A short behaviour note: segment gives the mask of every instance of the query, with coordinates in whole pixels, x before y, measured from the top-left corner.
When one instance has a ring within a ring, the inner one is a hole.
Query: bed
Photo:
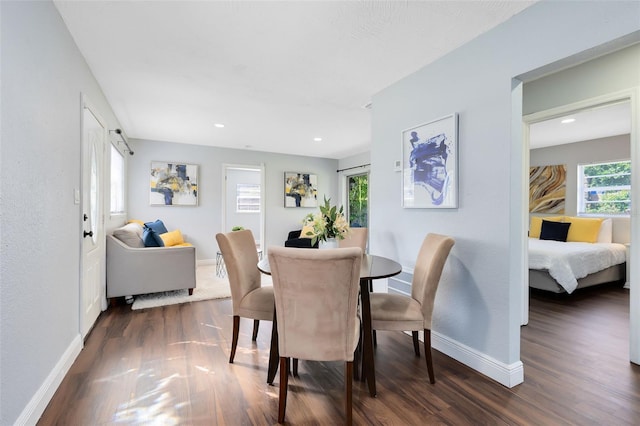
[[[607,283],[626,280],[626,263],[627,249],[626,245],[629,241],[629,218],[610,218],[602,222],[603,227],[598,233],[598,239],[592,242],[568,241],[570,242],[539,239],[539,235],[532,235],[530,230],[529,247],[529,287],[556,293],[566,293],[570,294],[577,289]],[[532,229],[536,226],[532,220]]]

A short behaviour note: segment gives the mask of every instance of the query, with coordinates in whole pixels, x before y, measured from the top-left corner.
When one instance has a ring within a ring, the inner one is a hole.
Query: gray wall
[[[530,151],[530,166],[557,165],[562,164],[566,165],[566,190],[565,215],[577,215],[577,165],[601,162],[630,160],[630,135],[625,135],[611,137],[536,149]]]
[[[236,149],[217,148],[177,143],[140,140],[131,140],[130,143],[136,154],[129,159],[129,176],[128,217],[148,221],[162,219],[169,230],[180,229],[187,240],[196,246],[198,260],[214,260],[218,248],[215,239],[215,234],[222,231],[222,164],[265,166],[265,181],[263,191],[265,199],[265,247],[272,245],[282,245],[289,231],[301,228],[301,221],[307,213],[318,211],[311,208],[284,208],[284,171],[296,171],[314,173],[318,175],[318,197],[321,201],[323,196],[337,200],[338,189],[337,160],[277,154]],[[172,161],[199,164],[199,203],[198,207],[149,206],[148,186],[150,165],[151,161]]]
[[[497,362],[501,366],[495,370],[511,368],[519,363],[524,239],[524,211],[522,207],[524,168],[521,127],[515,124],[521,115],[521,97],[512,78],[639,30],[640,2],[540,2],[487,33],[377,94],[373,99],[373,125],[371,189],[371,252],[383,254],[399,260],[405,268],[412,270],[420,244],[426,233],[435,232],[452,235],[457,240],[444,273],[436,302],[433,324],[437,344],[468,364],[475,362],[480,368]],[[400,159],[400,131],[451,113],[459,113],[459,208],[449,210],[401,209],[400,176],[389,164],[390,159]]]
[[[600,57],[579,65],[524,84],[523,89],[523,114],[526,115],[573,103],[626,89],[640,86],[640,43]]]
[[[57,377],[69,352],[78,351],[82,344],[79,333],[80,206],[74,203],[74,189],[80,188],[80,140],[81,94],[85,94],[111,129],[119,126],[107,102],[52,2],[15,2],[1,1],[0,5],[1,25],[1,72],[2,82],[0,196],[0,276],[0,425],[11,425],[21,416],[44,409],[38,402],[47,403],[55,388]]]

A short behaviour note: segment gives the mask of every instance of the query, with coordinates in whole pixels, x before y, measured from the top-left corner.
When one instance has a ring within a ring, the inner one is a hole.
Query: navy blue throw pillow
[[[153,230],[158,234],[162,234],[168,232],[164,224],[161,220],[160,220],[159,219],[154,222],[148,222],[144,224],[145,228],[149,228]]]
[[[164,243],[162,239],[158,233],[151,228],[145,227],[143,231],[142,239],[145,247],[164,247]]]
[[[571,223],[567,223],[551,221],[542,220],[542,224],[540,236],[540,240],[552,240],[557,241],[566,242],[569,229]]]

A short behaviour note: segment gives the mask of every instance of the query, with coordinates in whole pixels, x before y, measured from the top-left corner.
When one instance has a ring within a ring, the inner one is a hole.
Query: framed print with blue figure
[[[402,208],[458,208],[458,117],[455,113],[438,119],[403,131],[402,136]]]

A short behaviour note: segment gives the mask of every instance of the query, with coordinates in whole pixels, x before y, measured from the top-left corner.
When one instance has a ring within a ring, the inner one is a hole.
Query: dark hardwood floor
[[[424,355],[419,359],[414,357],[411,337],[398,332],[379,332],[376,358],[378,397],[370,398],[365,383],[354,382],[353,401],[353,423],[361,425],[411,425],[438,424],[461,425],[640,425],[640,367],[628,362],[628,291],[615,285],[579,291],[569,297],[557,297],[539,293],[532,293],[530,324],[522,328],[522,360],[525,366],[525,382],[510,390],[434,350],[436,385],[429,384]],[[230,299],[189,303],[131,312],[129,305],[117,306],[102,314],[86,342],[86,346],[63,381],[40,420],[39,425],[101,425],[124,424],[191,425],[268,425],[277,423],[278,399],[278,376],[274,387],[266,384],[271,322],[262,322],[257,344],[251,342],[252,320],[241,320],[241,333],[234,365],[228,363],[232,324]],[[300,362],[299,378],[290,378],[286,419],[288,424],[321,425],[343,423],[343,363]]]

